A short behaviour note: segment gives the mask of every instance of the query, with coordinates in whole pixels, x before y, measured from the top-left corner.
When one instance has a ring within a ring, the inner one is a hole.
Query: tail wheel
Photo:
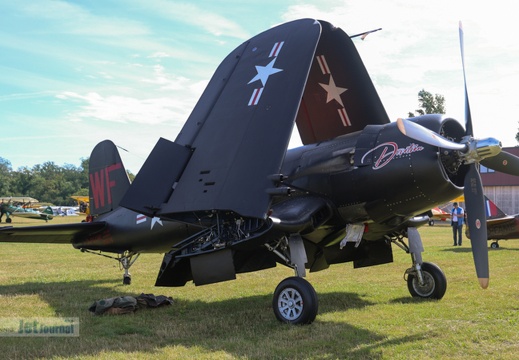
[[[124,275],[123,278],[123,285],[131,285],[131,276],[129,275]]]
[[[273,308],[276,318],[282,322],[296,325],[303,324],[309,324],[314,321],[318,311],[318,301],[316,291],[309,282],[302,278],[298,277],[291,277],[282,281],[277,287],[274,293],[273,302]]]
[[[423,277],[423,284],[420,284],[418,277],[412,273],[408,275],[407,282],[409,292],[413,297],[417,297],[433,299],[441,299],[445,294],[447,286],[447,280],[442,270],[436,265],[432,263],[424,262],[422,265],[421,269]]]

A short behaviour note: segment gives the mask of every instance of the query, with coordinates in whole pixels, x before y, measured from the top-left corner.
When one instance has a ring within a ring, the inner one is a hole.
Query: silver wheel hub
[[[303,310],[303,300],[301,294],[296,290],[292,288],[285,288],[280,294],[278,298],[278,308],[280,313],[285,319],[290,320],[294,320],[298,318],[301,314]]]
[[[429,296],[434,292],[435,288],[435,282],[432,276],[428,272],[422,271],[424,283],[420,284],[418,279],[416,276],[413,280],[413,287],[415,290],[420,296],[425,297]]]

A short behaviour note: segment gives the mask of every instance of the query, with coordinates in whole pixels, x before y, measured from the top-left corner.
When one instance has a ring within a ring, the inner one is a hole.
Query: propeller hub
[[[486,158],[493,157],[497,155],[501,152],[502,146],[501,142],[495,138],[475,139],[470,136],[467,142],[467,147],[468,149],[464,155],[464,159],[466,164],[478,162]]]

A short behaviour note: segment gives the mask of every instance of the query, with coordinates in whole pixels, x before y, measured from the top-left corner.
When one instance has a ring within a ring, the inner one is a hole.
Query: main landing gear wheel
[[[494,249],[498,249],[499,247],[499,245],[497,241],[491,243],[491,248]]]
[[[291,277],[282,281],[277,287],[274,293],[273,302],[273,308],[276,318],[282,322],[296,325],[305,324],[309,324],[313,322],[318,312],[318,301],[316,292],[312,285],[307,281],[300,277]]]
[[[433,299],[441,299],[445,294],[447,286],[447,280],[442,270],[436,265],[432,263],[424,262],[421,267],[423,278],[423,284],[421,284],[416,274],[412,273],[408,274],[407,283],[409,292],[413,297],[417,297]]]

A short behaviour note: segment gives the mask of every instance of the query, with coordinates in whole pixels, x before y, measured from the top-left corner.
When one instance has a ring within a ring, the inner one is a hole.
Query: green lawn
[[[238,276],[235,281],[197,287],[190,284],[181,288],[157,288],[153,286],[163,255],[142,255],[131,269],[133,281],[131,286],[122,286],[122,274],[116,261],[74,250],[70,245],[0,244],[0,318],[75,317],[80,318],[80,336],[72,338],[0,337],[0,358],[13,359],[42,358],[131,359],[163,358],[230,359],[468,359],[516,359],[519,352],[519,274],[517,267],[519,256],[519,241],[503,241],[499,250],[490,250],[491,281],[488,290],[479,289],[468,240],[463,247],[452,247],[450,227],[437,225],[420,229],[425,249],[424,260],[436,263],[446,274],[448,283],[446,295],[441,301],[429,301],[410,298],[403,275],[410,264],[410,256],[394,246],[395,263],[354,270],[351,264],[335,265],[328,270],[308,274],[307,279],[314,285],[319,297],[319,313],[314,324],[307,326],[291,326],[278,323],[271,309],[272,293],[281,279],[293,275],[293,270],[283,267]],[[172,296],[175,302],[173,306],[156,309],[142,309],[131,315],[109,316],[92,316],[87,309],[95,300],[126,295],[136,296],[142,293]],[[72,220],[57,218],[48,224]],[[16,226],[29,224],[12,222]]]

